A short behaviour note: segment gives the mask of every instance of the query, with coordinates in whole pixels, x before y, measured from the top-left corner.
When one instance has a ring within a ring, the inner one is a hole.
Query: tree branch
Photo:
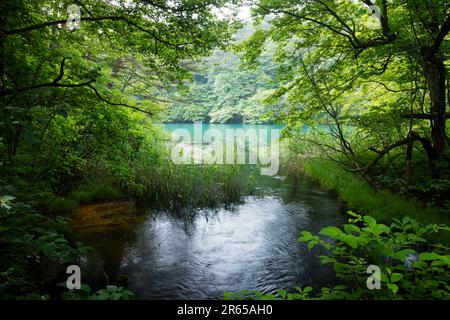
[[[1,97],[5,96],[12,95],[22,92],[34,89],[49,87],[54,87],[73,88],[85,86],[89,85],[95,81],[95,79],[91,79],[85,82],[74,84],[63,84],[59,83],[64,76],[64,69],[66,58],[63,58],[60,65],[60,71],[58,76],[52,81],[47,83],[30,85],[31,86],[17,87],[12,89],[0,90],[0,95]]]
[[[107,20],[114,21],[122,21],[136,28],[141,31],[150,35],[157,41],[165,44],[169,46],[177,48],[184,45],[186,45],[189,43],[185,43],[175,44],[170,42],[162,39],[153,31],[145,28],[141,26],[135,22],[126,17],[122,16],[102,16],[100,17],[81,17],[80,21],[95,22]],[[63,24],[67,22],[67,19],[62,19],[60,20],[50,21],[37,24],[17,29],[7,31],[3,30],[3,33],[7,36],[24,33],[32,31],[59,24]]]
[[[380,21],[382,28],[382,34],[388,39],[395,38],[397,37],[393,34],[391,32],[389,25],[388,11],[388,7],[387,0],[382,0],[382,6],[380,12]],[[375,4],[370,0],[363,0],[361,1],[369,7],[373,6]]]
[[[430,120],[437,119],[435,118],[439,115],[436,113],[423,114],[421,113],[409,113],[411,114],[406,114],[402,115],[402,118],[413,119],[425,119]],[[446,119],[450,119],[450,112],[445,113],[445,117]]]
[[[355,172],[364,172],[366,171],[375,165],[387,154],[391,151],[401,146],[409,144],[412,141],[419,141],[422,145],[427,154],[430,161],[435,159],[434,153],[435,155],[434,149],[431,143],[428,139],[421,137],[416,133],[412,131],[407,137],[396,142],[388,146],[381,150],[378,150],[373,147],[369,147],[369,151],[370,150],[377,153],[377,157],[374,159],[367,165],[363,167],[354,169],[349,169],[350,171]]]
[[[192,12],[192,11],[201,10],[206,8],[211,5],[215,5],[217,3],[214,1],[205,1],[201,4],[184,5],[182,6],[177,7],[173,7],[162,4],[156,3],[155,1],[151,0],[144,0],[142,1],[149,4],[152,6],[161,10],[168,11],[175,13]]]
[[[326,28],[334,33],[347,38],[353,48],[362,51],[368,48],[384,45],[388,44],[396,40],[397,36],[391,33],[388,25],[387,4],[385,0],[383,2],[383,10],[381,20],[383,31],[383,37],[379,37],[366,42],[360,41],[354,32],[338,14],[321,1],[317,0],[318,3],[325,5],[325,9],[338,21],[347,33],[337,29],[333,26],[305,15],[287,10],[279,9],[271,10],[259,4],[254,4],[268,13],[282,13],[286,15],[289,15],[297,19],[312,22],[318,25]],[[361,0],[367,5],[373,5],[373,3],[369,0]]]
[[[436,54],[445,38],[449,33],[450,31],[450,16],[448,16],[445,22],[440,29],[440,31],[437,36],[435,40],[435,42],[431,49],[430,53],[429,51],[430,57]]]
[[[297,13],[291,12],[283,9],[279,9],[275,11],[271,11],[271,10],[259,4],[254,4],[268,13],[282,13],[286,15],[289,15],[300,20],[304,20],[312,22],[320,26],[324,27],[337,34],[345,37],[349,39],[350,43],[354,46],[356,45],[350,35],[343,32],[325,23],[307,16],[301,15]]]
[[[96,95],[100,100],[109,105],[114,106],[119,106],[128,108],[144,113],[154,116],[152,112],[141,109],[135,106],[125,104],[121,103],[114,103],[109,101],[103,97],[101,95],[96,88],[89,84],[88,87],[93,90]]]

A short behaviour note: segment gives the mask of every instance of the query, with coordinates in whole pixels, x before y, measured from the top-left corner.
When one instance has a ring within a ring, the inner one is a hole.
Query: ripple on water
[[[129,287],[140,299],[163,298],[218,298],[224,291],[257,290],[270,293],[278,288],[292,288],[297,285],[322,285],[332,281],[332,274],[329,269],[322,266],[316,257],[296,241],[301,230],[317,230],[326,225],[336,225],[343,222],[338,202],[327,194],[308,190],[298,191],[295,198],[287,199],[277,196],[246,197],[244,202],[229,209],[202,210],[192,221],[181,220],[167,212],[151,211],[137,220],[135,212],[136,208],[128,204],[118,208],[99,205],[77,212],[74,235],[99,248],[98,252],[87,256],[82,267],[87,272],[86,279],[104,279],[103,271],[110,275],[126,274]],[[109,226],[126,226],[118,232],[116,228],[105,228],[100,221]]]

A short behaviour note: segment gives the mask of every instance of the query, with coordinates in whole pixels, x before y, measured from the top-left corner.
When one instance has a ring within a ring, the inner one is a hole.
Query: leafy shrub
[[[327,227],[321,230],[318,235],[314,235],[307,231],[302,231],[299,241],[306,243],[310,250],[319,245],[325,248],[328,253],[320,256],[322,264],[332,264],[336,274],[346,285],[340,285],[333,288],[323,288],[311,296],[313,289],[309,287],[303,288],[298,287],[296,293],[288,293],[281,289],[275,294],[264,295],[258,292],[236,293],[227,293],[225,298],[280,299],[450,299],[450,261],[449,248],[439,243],[429,241],[428,237],[439,235],[450,230],[449,226],[436,224],[422,225],[406,216],[401,220],[393,218],[393,223],[389,226],[378,223],[372,216],[363,216],[349,212],[352,217],[342,229],[335,227]],[[381,272],[381,288],[370,290],[366,284],[368,277],[367,269],[369,265],[375,265],[379,267]]]
[[[79,255],[85,254],[91,248],[79,243],[71,244],[65,237],[68,219],[60,218],[53,219],[39,214],[32,209],[30,205],[19,201],[15,202],[15,198],[11,196],[0,196],[0,299],[8,299],[20,296],[25,299],[40,298],[48,296],[38,293],[36,274],[34,270],[45,260],[63,264],[75,261]]]
[[[92,290],[90,286],[83,284],[79,290],[64,291],[61,297],[64,300],[129,300],[133,298],[134,294],[130,291],[122,287],[118,287],[114,285],[109,285],[104,288],[99,290],[92,294]],[[65,283],[61,284],[61,286],[65,287]]]

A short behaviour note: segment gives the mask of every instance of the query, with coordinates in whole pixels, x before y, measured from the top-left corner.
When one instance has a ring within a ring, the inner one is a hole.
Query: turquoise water
[[[255,125],[249,124],[218,124],[202,123],[203,130],[213,129],[217,129],[224,133],[228,129],[234,130],[241,129],[247,130],[248,129],[253,129],[257,130],[262,129],[270,130],[273,129],[277,129],[281,130],[285,127],[284,125],[264,124],[259,124]],[[194,123],[168,123],[162,125],[165,130],[172,132],[178,129],[185,129],[194,134]]]
[[[242,130],[247,133],[253,130],[257,135],[261,132],[267,132],[267,137],[268,143],[272,138],[273,130],[277,130],[279,133],[286,126],[282,125],[264,124],[259,125],[243,124],[214,124],[204,123],[197,127],[201,129],[201,137],[209,130],[214,130],[221,133],[222,137],[225,138],[227,131],[232,131],[236,134],[238,130]],[[192,123],[171,123],[167,124],[162,124],[163,129],[171,133],[175,132],[177,130],[186,130],[191,136],[193,141],[200,143],[198,135],[195,135],[195,125]]]

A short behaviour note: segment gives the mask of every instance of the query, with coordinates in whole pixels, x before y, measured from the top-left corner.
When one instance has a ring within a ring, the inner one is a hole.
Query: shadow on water
[[[305,177],[295,183],[289,182],[280,177],[260,177],[256,183],[257,187],[255,195],[246,197],[242,203],[225,208],[201,210],[191,219],[184,219],[170,212],[158,210],[147,204],[140,204],[113,202],[87,205],[80,208],[73,219],[73,237],[98,249],[81,260],[83,281],[102,287],[108,282],[128,286],[135,294],[137,299],[199,299],[220,298],[225,291],[258,290],[267,293],[279,288],[290,289],[298,285],[328,286],[334,283],[333,273],[330,268],[321,265],[316,252],[309,252],[306,246],[297,242],[299,234],[303,229],[315,232],[326,226],[343,224],[345,219],[340,210],[340,204],[333,196],[321,190],[317,184]]]

